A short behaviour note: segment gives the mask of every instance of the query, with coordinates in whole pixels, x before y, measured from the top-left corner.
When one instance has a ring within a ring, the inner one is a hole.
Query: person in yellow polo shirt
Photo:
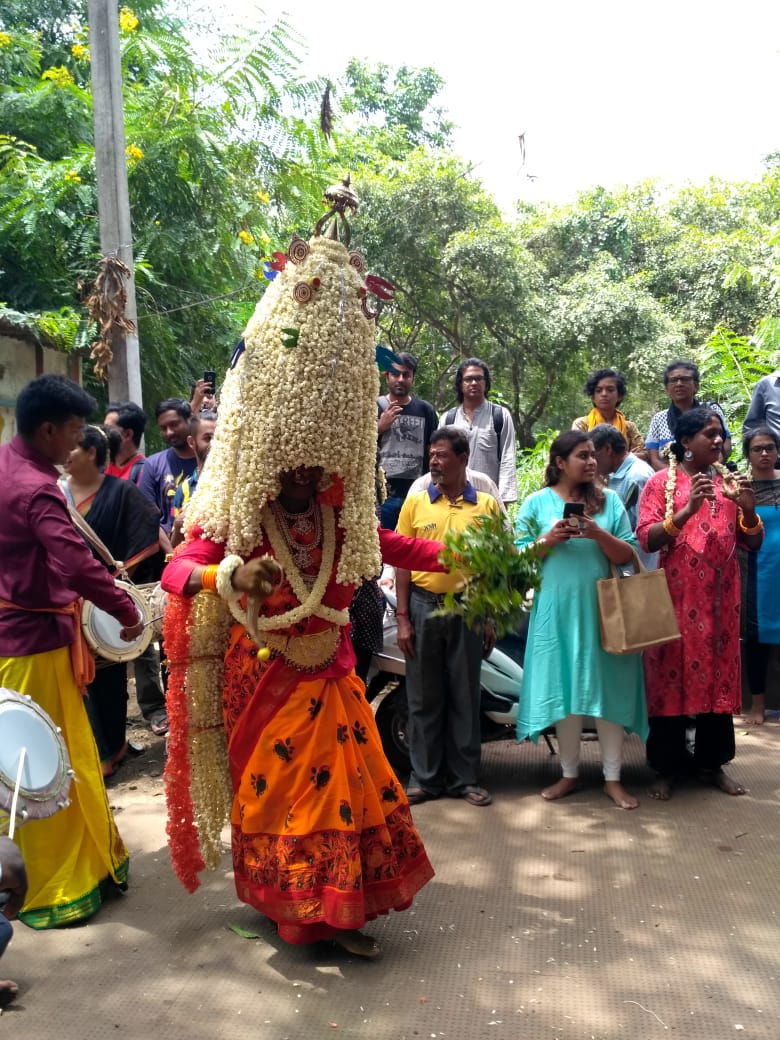
[[[455,591],[463,580],[461,574],[411,571],[398,568],[396,573],[398,644],[406,659],[406,684],[409,712],[409,742],[411,770],[406,796],[412,806],[446,793],[478,806],[490,805],[492,797],[478,782],[481,747],[479,708],[481,659],[493,649],[496,635],[489,620],[481,631],[473,630],[457,615],[431,616],[443,603],[444,592]],[[500,514],[499,504],[489,494],[478,492],[465,476],[469,455],[468,441],[462,430],[449,425],[434,432],[429,445],[430,484],[426,489],[408,495],[401,510],[396,531],[406,535],[441,541],[448,531],[462,531],[489,514]]]

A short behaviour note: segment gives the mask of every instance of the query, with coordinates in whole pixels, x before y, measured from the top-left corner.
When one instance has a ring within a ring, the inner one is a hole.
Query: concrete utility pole
[[[88,10],[94,119],[94,131],[100,244],[103,255],[117,255],[132,272],[125,285],[127,300],[125,315],[137,327],[137,316],[133,260],[132,238],[127,175],[118,15],[116,0],[89,0]],[[110,368],[109,387],[111,399],[127,399],[142,405],[138,332],[125,335],[117,330],[113,338],[112,347],[114,358]]]

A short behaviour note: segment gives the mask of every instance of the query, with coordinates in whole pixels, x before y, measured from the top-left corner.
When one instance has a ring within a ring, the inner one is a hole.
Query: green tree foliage
[[[170,392],[182,392],[203,367],[223,368],[263,287],[262,256],[292,225],[291,213],[318,212],[320,185],[310,170],[325,166],[323,138],[304,128],[304,113],[316,106],[320,86],[299,79],[293,36],[283,20],[267,24],[241,39],[215,40],[207,63],[198,59],[178,23],[149,2],[135,5],[133,18],[120,18],[129,186],[132,212],[143,380],[147,404]],[[16,310],[58,314],[62,308],[79,308],[79,290],[94,278],[99,255],[88,45],[84,3],[20,0],[3,8],[0,60],[0,298]],[[69,345],[81,348],[92,336],[83,323]]]
[[[417,147],[439,149],[449,146],[454,125],[445,118],[444,110],[433,103],[445,82],[434,69],[428,67],[418,70],[403,65],[394,71],[384,63],[372,66],[353,58],[349,63],[337,93],[340,100],[340,122],[347,124],[344,134],[337,128],[338,161],[350,167],[358,165],[379,165],[386,159],[401,160]]]

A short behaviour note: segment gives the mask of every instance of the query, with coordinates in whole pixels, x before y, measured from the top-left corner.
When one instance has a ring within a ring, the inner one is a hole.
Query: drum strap
[[[124,563],[115,560],[109,549],[86,520],[78,511],[69,488],[65,480],[61,480],[60,484],[65,494],[71,519],[74,525],[111,571],[121,577],[127,577],[124,573]]]
[[[45,613],[65,615],[69,615],[73,618],[74,626],[74,637],[70,647],[71,663],[75,681],[82,693],[86,693],[86,687],[95,679],[95,660],[85,639],[81,623],[81,615],[83,600],[79,598],[64,607],[31,608],[18,605],[0,598],[0,609],[9,609],[34,613]]]

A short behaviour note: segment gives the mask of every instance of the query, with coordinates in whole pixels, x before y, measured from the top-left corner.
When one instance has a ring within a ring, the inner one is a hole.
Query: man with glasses
[[[498,487],[501,498],[505,505],[517,501],[517,489],[515,431],[511,415],[507,409],[488,400],[487,396],[491,388],[490,372],[486,363],[476,358],[469,358],[461,363],[455,375],[455,391],[459,404],[441,416],[439,427],[454,425],[464,430],[469,444],[469,467],[491,478]]]
[[[657,471],[667,467],[668,461],[662,450],[675,439],[677,423],[681,415],[693,408],[705,404],[719,415],[723,430],[723,462],[727,459],[731,450],[731,435],[728,429],[725,416],[720,407],[715,402],[699,400],[696,395],[699,389],[699,371],[697,365],[688,360],[674,360],[665,366],[663,377],[664,385],[671,402],[668,408],[658,412],[652,417],[646,441],[650,465]]]

